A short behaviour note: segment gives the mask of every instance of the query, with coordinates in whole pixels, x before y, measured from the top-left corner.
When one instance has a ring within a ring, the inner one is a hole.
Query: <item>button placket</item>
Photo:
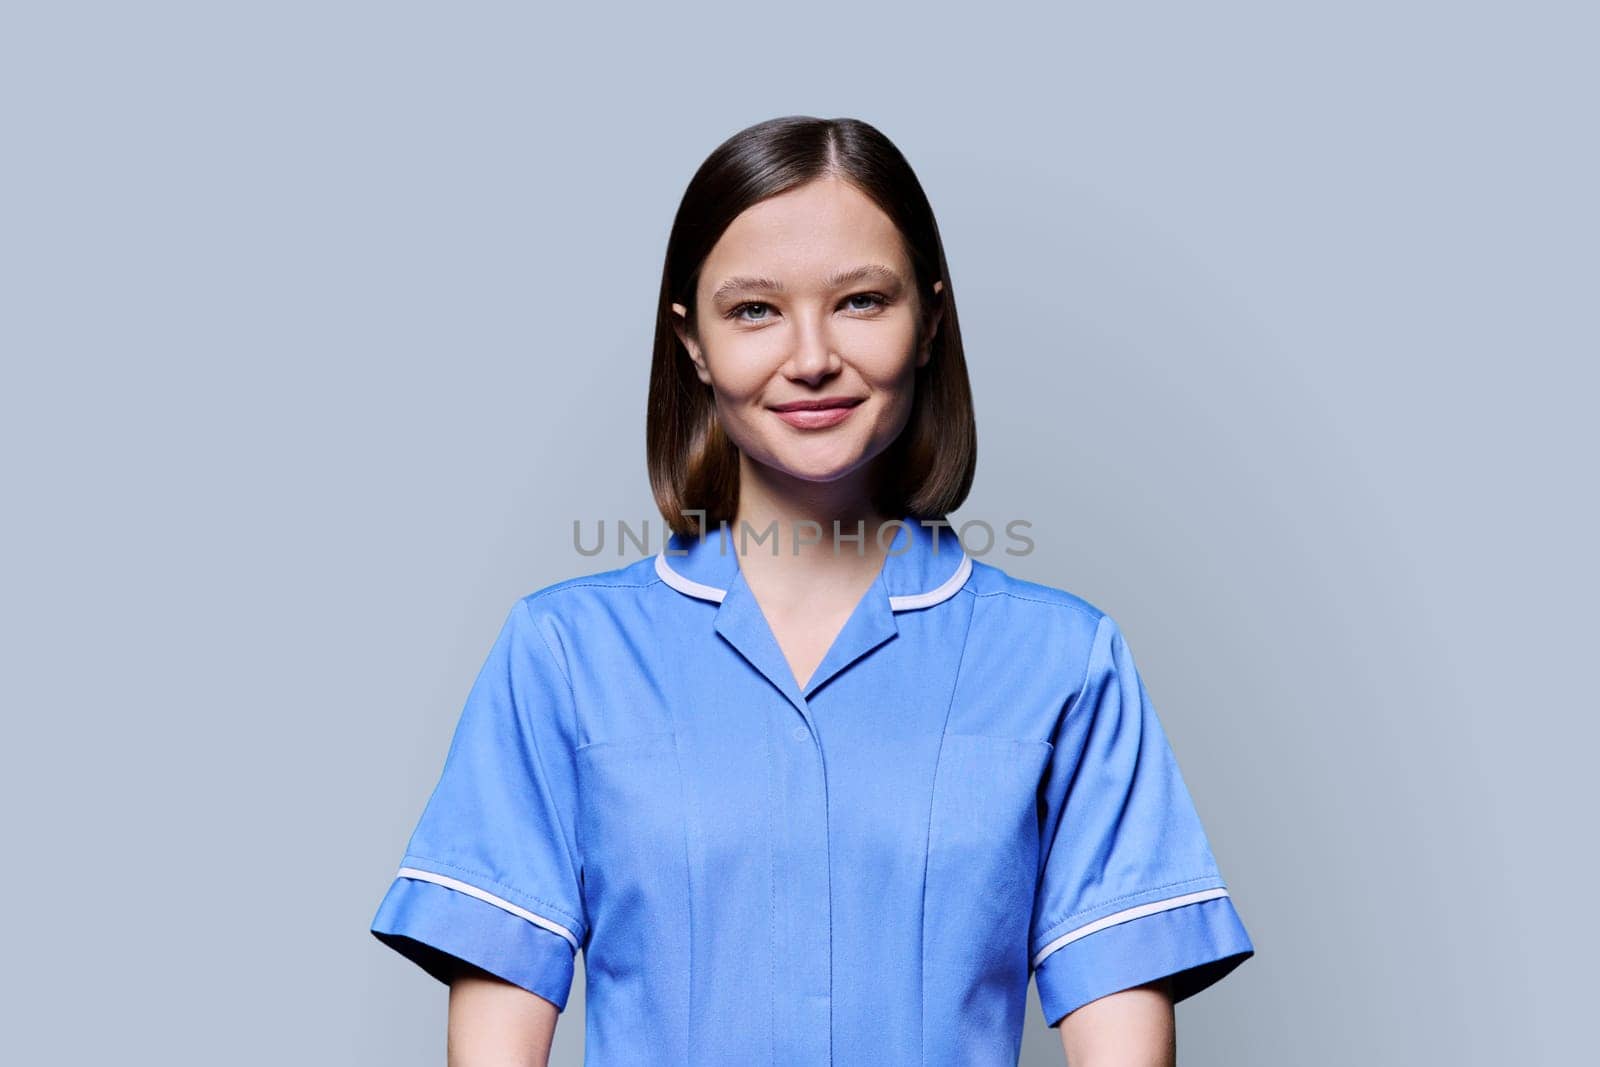
[[[829,865],[827,788],[823,751],[817,740],[809,706],[775,702],[768,713],[779,718],[773,737],[792,741],[775,752],[774,809],[777,815],[773,873],[775,958],[783,962],[772,1008],[777,1037],[773,1067],[824,1067],[831,1062],[832,926]]]
[[[797,997],[794,1008],[801,1023],[792,1048],[799,1062],[809,1066],[831,1063],[831,911],[826,774],[822,749],[815,743],[796,748],[788,781],[790,787],[788,838],[792,865],[786,896],[793,929],[800,939],[791,958],[792,991]],[[791,728],[791,736],[801,742],[814,740],[810,726],[798,723]]]

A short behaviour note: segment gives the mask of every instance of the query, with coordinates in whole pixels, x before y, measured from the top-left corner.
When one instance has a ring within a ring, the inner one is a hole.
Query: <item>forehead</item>
[[[834,178],[811,182],[751,206],[733,220],[710,252],[701,271],[702,292],[712,292],[728,275],[761,273],[798,286],[818,283],[838,269],[865,263],[882,263],[898,271],[909,280],[909,267],[900,233],[890,218],[867,196],[848,183]]]

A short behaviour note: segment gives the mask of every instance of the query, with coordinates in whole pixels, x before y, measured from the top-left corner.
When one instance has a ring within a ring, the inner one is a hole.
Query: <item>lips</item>
[[[819,430],[834,426],[846,420],[861,402],[861,398],[823,398],[818,400],[794,401],[772,407],[774,412],[790,426],[800,430]]]
[[[810,400],[799,400],[773,406],[773,410],[781,413],[795,411],[828,410],[832,409],[853,407],[861,402],[861,398],[844,397]]]

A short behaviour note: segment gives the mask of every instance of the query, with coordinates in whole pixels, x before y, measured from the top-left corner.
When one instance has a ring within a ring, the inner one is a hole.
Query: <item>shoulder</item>
[[[1085,660],[1103,630],[1110,634],[1117,628],[1113,617],[1099,605],[1068,589],[1020,578],[998,566],[973,559],[973,569],[964,591],[974,597],[973,635],[986,635],[1012,651],[1012,659],[1034,655],[1049,656],[1058,663],[1064,650],[1071,661]]]
[[[547,639],[559,645],[578,634],[594,634],[647,621],[649,598],[654,587],[662,584],[654,565],[654,557],[647,556],[621,566],[579,574],[550,583],[523,594],[511,608],[515,624],[543,632]]]
[[[556,615],[592,602],[608,602],[627,598],[661,582],[654,565],[654,556],[648,556],[618,567],[580,574],[553,582],[523,595],[519,602],[533,614]]]
[[[1102,619],[1109,619],[1107,612],[1098,605],[1067,589],[1020,578],[993,564],[974,559],[972,573],[965,588],[986,609],[1042,619],[1057,619],[1097,627]]]

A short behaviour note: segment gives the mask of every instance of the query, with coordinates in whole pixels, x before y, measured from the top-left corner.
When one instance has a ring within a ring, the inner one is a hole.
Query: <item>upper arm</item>
[[[513,607],[475,681],[461,713],[440,776],[409,841],[399,868],[370,927],[374,936],[447,984],[470,964],[563,1009],[574,977],[575,957],[588,935],[575,833],[576,785],[575,760],[576,715],[564,665],[525,598]]]
[[[1101,616],[1094,632],[1082,685],[1063,712],[1052,739],[1055,748],[1042,787],[1042,862],[1030,933],[1030,960],[1047,1024],[1057,1026],[1066,1015],[1106,995],[1168,977],[1172,1002],[1180,1001],[1218,981],[1255,951],[1231,900],[1175,758],[1122,633],[1110,616]]]

